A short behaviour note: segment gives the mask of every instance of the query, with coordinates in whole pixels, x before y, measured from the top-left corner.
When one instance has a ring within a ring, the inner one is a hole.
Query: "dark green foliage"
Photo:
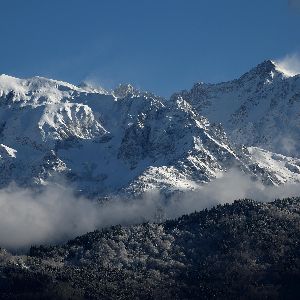
[[[176,220],[170,220],[160,224],[145,223],[128,227],[115,226],[105,230],[88,233],[60,246],[49,246],[31,247],[28,257],[12,256],[6,252],[1,256],[0,287],[1,299],[88,299],[264,299],[297,299],[300,291],[300,198],[290,198],[269,203],[260,203],[250,200],[243,200],[184,216]]]

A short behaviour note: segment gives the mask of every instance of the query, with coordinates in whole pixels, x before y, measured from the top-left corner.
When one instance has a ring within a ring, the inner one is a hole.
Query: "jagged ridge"
[[[89,195],[106,195],[112,193],[129,192],[134,194],[153,189],[173,191],[198,188],[202,184],[220,176],[230,168],[235,167],[268,184],[279,184],[289,182],[298,182],[300,178],[299,171],[300,161],[296,158],[268,154],[258,148],[243,148],[242,144],[270,149],[274,152],[298,154],[298,145],[293,143],[300,133],[297,123],[297,113],[300,91],[299,76],[288,77],[271,61],[266,61],[250,71],[237,80],[219,84],[196,84],[190,92],[185,91],[172,96],[170,101],[150,93],[138,91],[130,85],[121,85],[115,91],[109,92],[86,85],[76,86],[66,83],[39,77],[28,79],[18,79],[5,75],[0,75],[0,134],[2,146],[0,165],[1,171],[0,182],[3,187],[13,181],[25,186],[42,185],[58,175],[73,184],[75,188]],[[292,151],[282,151],[282,143]],[[222,125],[228,133],[229,139],[224,131]]]

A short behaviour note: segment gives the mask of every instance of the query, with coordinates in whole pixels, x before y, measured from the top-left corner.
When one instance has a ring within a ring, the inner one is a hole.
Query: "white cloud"
[[[158,212],[167,218],[175,218],[185,214],[211,207],[218,204],[230,203],[237,199],[249,198],[261,201],[268,201],[289,196],[300,196],[300,185],[298,184],[275,187],[265,187],[261,183],[251,181],[249,177],[236,170],[232,170],[222,177],[203,186],[200,190],[178,194],[170,198],[163,197],[157,192],[150,192],[140,198],[132,200],[121,198],[114,198],[101,205],[81,197],[76,197],[70,189],[51,184],[42,192],[37,194],[27,189],[22,189],[12,185],[7,188],[0,190],[0,247],[5,247],[11,249],[25,249],[32,245],[47,243],[58,243],[96,229],[118,224],[133,224],[156,219]]]
[[[276,63],[278,70],[283,72],[284,73],[289,76],[294,76],[298,74],[300,74],[300,55],[296,54],[290,54],[292,55],[287,55],[283,58],[276,61]]]

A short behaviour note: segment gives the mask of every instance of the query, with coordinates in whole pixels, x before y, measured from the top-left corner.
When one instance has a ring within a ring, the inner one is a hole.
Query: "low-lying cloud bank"
[[[236,199],[249,198],[261,201],[271,201],[275,199],[300,195],[300,184],[293,184],[276,187],[265,187],[261,183],[251,181],[249,177],[237,171],[232,170],[219,179],[207,184],[200,190],[179,194],[167,199],[160,196],[158,192],[148,192],[143,198],[132,200],[115,198],[101,205],[81,197],[75,197],[73,191],[62,186],[50,185],[43,192],[38,194],[28,189],[22,189],[12,185],[0,191],[0,247],[12,249],[23,249],[32,245],[65,241],[74,237],[96,229],[118,224],[132,224],[150,220],[156,220],[160,217],[172,218],[201,209],[208,208],[218,204],[231,203]]]

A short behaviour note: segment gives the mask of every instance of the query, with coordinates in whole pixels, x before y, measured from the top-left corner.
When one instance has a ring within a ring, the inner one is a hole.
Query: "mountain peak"
[[[137,91],[132,85],[127,83],[128,84],[120,84],[114,89],[113,93],[116,97],[120,98],[124,98],[130,94],[135,94]]]
[[[264,73],[265,72],[270,73],[268,72],[274,71],[276,70],[276,66],[275,62],[269,59],[264,61],[263,62],[258,65],[257,65],[256,69]]]
[[[271,60],[265,60],[265,61],[255,67],[253,70],[255,70],[260,74],[262,74],[267,75],[272,73],[273,71],[273,76],[276,74],[285,77],[292,77],[296,74],[288,69],[284,64],[279,61]]]
[[[259,64],[243,75],[242,74],[241,79],[248,80],[252,79],[253,78],[259,78],[264,81],[267,80],[269,81],[274,79],[276,77],[283,79],[281,78],[291,77],[292,75],[285,69],[279,64],[281,63],[268,59]]]
[[[276,64],[271,60],[265,60],[252,69],[247,73],[245,74],[251,73],[257,75],[261,77],[265,77],[270,75],[272,72],[275,73],[277,72]]]

